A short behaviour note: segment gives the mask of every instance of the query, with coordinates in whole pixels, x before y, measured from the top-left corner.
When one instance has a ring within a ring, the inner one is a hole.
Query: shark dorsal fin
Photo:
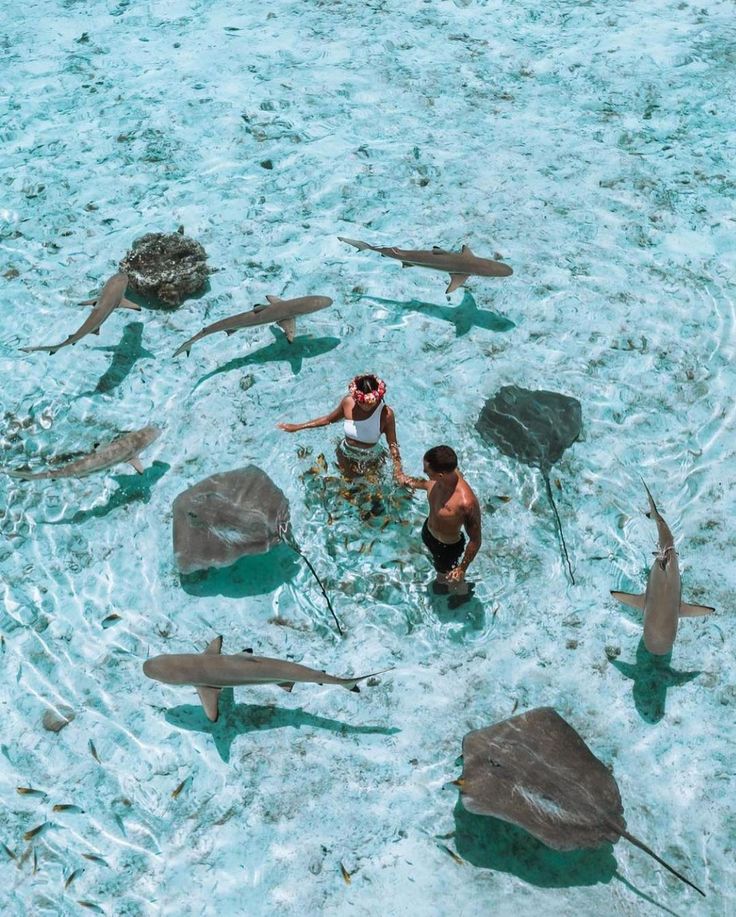
[[[269,303],[269,304],[274,305],[283,301],[280,297],[271,295],[267,295],[266,298]]]
[[[213,639],[204,651],[204,654],[220,654],[222,645],[223,637],[220,635]]]
[[[464,244],[462,247],[461,252],[463,254],[473,255],[473,253],[469,246]]]

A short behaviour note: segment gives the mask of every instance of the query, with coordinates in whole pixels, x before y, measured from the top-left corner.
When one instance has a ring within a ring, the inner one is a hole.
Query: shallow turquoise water
[[[233,4],[210,2],[82,3],[38,0],[3,17],[2,199],[0,344],[3,465],[34,464],[152,421],[165,433],[143,457],[149,472],[140,480],[126,466],[78,482],[1,483],[2,660],[1,839],[19,859],[0,854],[5,913],[77,914],[88,900],[110,914],[657,914],[731,914],[735,910],[733,731],[736,673],[732,627],[734,482],[733,135],[735,29],[732,4],[388,2]],[[616,774],[630,829],[709,892],[704,902],[625,843],[562,862],[525,839],[481,825],[456,810],[456,761],[465,732],[540,704],[554,704]],[[385,486],[386,516],[361,520],[332,483],[308,472],[321,452],[332,462],[336,432],[321,430],[286,436],[274,423],[314,416],[336,403],[351,375],[367,368],[386,378],[407,470],[419,473],[423,451],[439,439],[453,443],[483,506],[485,543],[473,567],[478,599],[460,613],[429,597],[430,565],[419,544],[422,500],[403,501]],[[349,636],[338,640],[309,572],[285,550],[240,564],[233,574],[182,584],[172,562],[170,508],[175,495],[204,476],[251,462],[267,470],[290,499],[296,535],[327,584]],[[49,358],[17,348],[63,338],[82,314],[70,304],[96,290],[137,236],[180,225],[205,245],[215,272],[209,293],[176,311],[114,314],[96,337]],[[358,696],[324,687],[241,689],[216,728],[197,711],[195,691],[150,683],[140,672],[146,655],[202,648],[219,632],[229,652],[247,646],[340,673],[396,669]],[[585,432],[552,474],[578,584],[567,581],[540,475],[481,444],[473,426],[484,400],[505,384],[558,390],[582,402]],[[641,625],[607,590],[643,588],[656,533],[643,515],[642,473],[678,539],[686,599],[716,605],[716,616],[683,621],[672,659],[674,671],[700,673],[654,697],[646,692],[647,661],[637,656]],[[189,360],[169,358],[176,346],[204,323],[246,308],[268,295],[330,294],[336,305],[303,321],[291,353],[268,328],[198,343]],[[337,234],[409,247],[470,245],[479,255],[501,254],[515,269],[509,280],[475,280],[446,300],[445,277],[347,249]],[[56,736],[39,725],[48,704],[73,707],[77,718]],[[609,662],[605,649],[637,668],[634,681]],[[47,820],[51,824],[28,844],[21,835]],[[17,785],[42,789],[47,797],[15,794]],[[53,812],[59,802],[85,811]]]

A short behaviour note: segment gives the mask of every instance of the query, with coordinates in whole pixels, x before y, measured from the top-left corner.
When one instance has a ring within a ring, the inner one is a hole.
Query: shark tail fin
[[[627,831],[616,827],[616,832],[647,854],[666,869],[673,875],[692,888],[705,898],[705,893],[697,886],[686,878],[661,858],[649,847]]]
[[[354,247],[360,251],[367,250],[374,250],[374,246],[359,240],[354,240],[349,238],[343,237],[338,236],[337,238],[341,241]]]
[[[378,671],[377,672],[358,677],[354,679],[346,679],[341,682],[341,686],[354,693],[361,693],[357,683],[380,675],[393,670],[391,667],[387,669]]]
[[[183,352],[189,357],[191,350],[192,341],[190,340],[183,344],[174,352],[173,357],[177,356]]]
[[[713,613],[716,609],[713,607],[690,604],[682,602],[680,606],[680,617],[704,616]]]
[[[650,491],[642,477],[641,480],[646,492],[649,504],[649,510],[645,512],[646,517],[651,519],[652,518],[656,519],[659,515],[659,512]]]

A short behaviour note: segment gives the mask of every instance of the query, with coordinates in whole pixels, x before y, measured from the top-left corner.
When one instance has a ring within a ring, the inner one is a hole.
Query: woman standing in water
[[[336,453],[338,464],[346,476],[351,478],[377,468],[385,458],[385,452],[380,442],[382,435],[386,438],[393,464],[393,476],[398,479],[402,476],[401,459],[396,436],[394,411],[383,401],[387,385],[374,374],[363,374],[355,377],[348,385],[349,393],[331,413],[302,423],[278,423],[278,427],[287,432],[295,432],[306,429],[324,426],[343,420],[344,424],[344,438],[338,446]]]

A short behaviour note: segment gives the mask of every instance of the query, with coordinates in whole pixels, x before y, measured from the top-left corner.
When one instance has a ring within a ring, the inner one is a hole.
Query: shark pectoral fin
[[[434,244],[432,249],[434,252],[441,253],[446,253],[446,250],[439,246],[435,245]]]
[[[204,651],[204,654],[220,654],[222,645],[223,637],[220,635],[213,639]]]
[[[141,306],[125,298],[122,298],[119,304],[119,308],[123,308],[137,311],[141,311]]]
[[[254,304],[252,311],[255,313],[259,313],[268,308],[268,306],[264,304],[256,304],[255,306]]]
[[[454,273],[450,275],[451,280],[446,290],[446,294],[451,293],[463,285],[468,280],[469,274],[458,274]]]
[[[206,686],[197,686],[196,689],[200,698],[203,708],[208,719],[212,722],[216,722],[218,718],[219,712],[218,706],[219,702],[219,697],[222,689]]]
[[[83,306],[94,306],[97,302],[97,297],[84,301],[79,302],[78,305]]]
[[[139,475],[144,473],[144,469],[139,457],[135,457],[131,459],[130,458],[129,463]]]
[[[90,332],[91,334],[98,335],[100,334],[100,328],[98,327]],[[75,343],[77,342],[72,342]]]
[[[269,303],[273,305],[283,301],[281,297],[271,295],[267,295],[266,298]]]
[[[695,605],[682,602],[680,606],[680,617],[685,617],[709,615],[715,611],[715,608],[707,606]]]
[[[291,692],[294,686],[294,682],[285,682],[283,683],[278,683],[278,687],[288,692]]]
[[[629,606],[642,610],[644,609],[645,599],[645,594],[640,594],[638,595],[615,591],[611,591],[611,595],[619,601]]]
[[[296,322],[294,318],[290,318],[277,322],[277,323],[285,333],[288,342],[292,343],[296,334]]]

